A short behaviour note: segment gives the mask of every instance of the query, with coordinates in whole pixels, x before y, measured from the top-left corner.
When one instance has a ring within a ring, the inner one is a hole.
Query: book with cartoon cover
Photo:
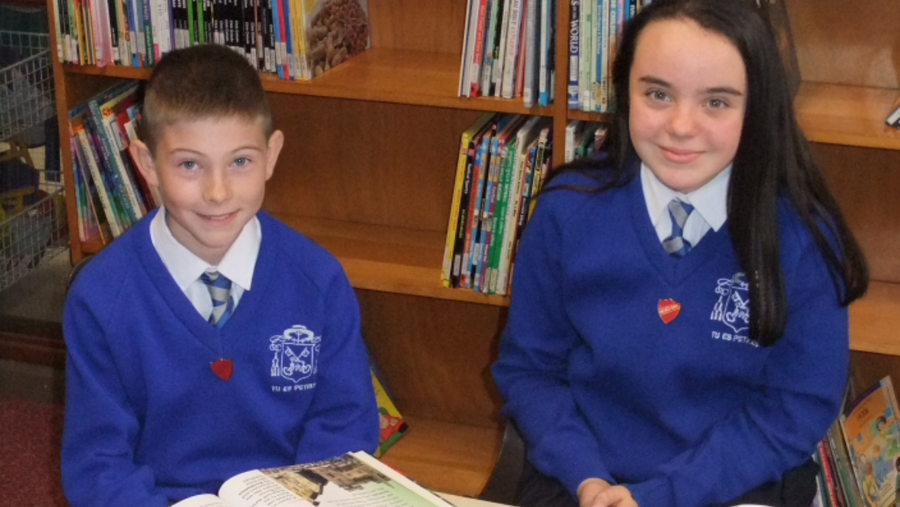
[[[450,503],[398,473],[367,453],[360,451],[313,463],[268,469],[254,470],[239,474],[225,481],[216,495],[206,494],[194,496],[177,503],[172,507],[379,507],[453,507]]]
[[[898,475],[897,466],[900,461],[900,423],[898,423],[897,403],[890,377],[885,377],[856,399],[840,416],[840,424],[846,441],[847,449],[864,505],[868,507],[885,507],[893,505],[895,501]]]

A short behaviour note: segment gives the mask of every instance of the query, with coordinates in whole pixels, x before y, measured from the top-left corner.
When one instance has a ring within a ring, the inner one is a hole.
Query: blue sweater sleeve
[[[638,504],[645,506],[700,505],[725,502],[765,482],[781,479],[784,471],[798,466],[810,458],[817,442],[821,440],[837,416],[846,380],[849,357],[847,309],[840,306],[823,259],[814,244],[808,243],[794,266],[784,266],[788,304],[788,317],[785,333],[772,350],[760,377],[755,394],[738,410],[711,428],[699,444],[661,466],[659,475],[641,483],[627,485]]]
[[[138,417],[130,407],[127,394],[117,374],[117,360],[110,352],[106,341],[116,337],[109,335],[109,319],[114,318],[114,293],[122,283],[99,286],[89,285],[87,279],[98,280],[96,276],[89,276],[87,271],[98,266],[88,266],[71,290],[66,303],[63,324],[67,347],[65,424],[62,451],[62,477],[65,494],[72,507],[92,506],[162,507],[169,505],[166,497],[155,488],[155,477],[149,467],[137,465],[134,460],[134,447],[139,431]],[[98,302],[97,294],[104,298]]]
[[[555,477],[573,494],[581,482],[587,478],[598,477],[613,481],[600,455],[596,440],[578,408],[567,381],[568,363],[571,352],[582,342],[566,316],[563,298],[561,255],[558,248],[561,233],[559,220],[549,211],[549,201],[538,206],[525,231],[517,256],[508,323],[500,344],[499,358],[493,367],[493,375],[505,402],[504,414],[515,421],[528,444],[529,460],[544,474]],[[548,193],[543,199],[549,200],[557,196]]]
[[[327,327],[324,331],[315,397],[307,413],[303,435],[297,451],[297,463],[307,463],[321,460],[348,452],[363,450],[373,454],[378,444],[379,424],[373,384],[364,343],[360,333],[360,314],[355,294],[343,271],[337,269],[326,294]]]

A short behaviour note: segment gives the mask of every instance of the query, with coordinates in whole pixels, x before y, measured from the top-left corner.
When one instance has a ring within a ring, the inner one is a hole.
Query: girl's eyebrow
[[[723,94],[735,96],[743,96],[744,93],[730,86],[719,86],[705,89],[704,94]],[[646,84],[660,86],[660,87],[671,88],[671,84],[664,80],[653,76],[646,76],[639,78],[639,81]]]

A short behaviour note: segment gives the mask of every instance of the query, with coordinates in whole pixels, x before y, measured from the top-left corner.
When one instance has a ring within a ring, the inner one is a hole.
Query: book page
[[[388,469],[381,471],[350,454],[315,463],[247,472],[228,480],[219,491],[219,497],[233,507],[433,507],[449,507],[445,501],[426,491],[418,492],[400,482],[403,478],[395,479],[389,476],[397,473]],[[384,466],[379,463],[375,463],[380,468]]]
[[[203,494],[190,497],[175,504],[171,507],[230,507],[227,503],[223,502],[219,497],[209,494]]]

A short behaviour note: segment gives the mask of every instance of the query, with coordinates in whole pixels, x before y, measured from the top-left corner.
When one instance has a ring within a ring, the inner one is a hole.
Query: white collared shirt
[[[204,319],[208,319],[212,311],[212,300],[207,287],[199,278],[204,272],[218,271],[232,282],[232,297],[236,308],[244,292],[250,290],[255,266],[261,242],[261,227],[256,217],[249,221],[224,256],[218,266],[211,266],[185,247],[175,239],[165,221],[165,209],[161,207],[150,225],[151,240],[155,249],[174,280]]]
[[[670,201],[677,198],[694,206],[694,212],[690,214],[683,228],[683,238],[694,247],[710,229],[717,232],[724,224],[727,219],[727,196],[732,165],[730,164],[713,179],[700,188],[688,194],[684,194],[671,189],[661,182],[643,162],[641,168],[641,181],[648,212],[660,242],[669,237],[672,232],[672,226],[667,207]]]

